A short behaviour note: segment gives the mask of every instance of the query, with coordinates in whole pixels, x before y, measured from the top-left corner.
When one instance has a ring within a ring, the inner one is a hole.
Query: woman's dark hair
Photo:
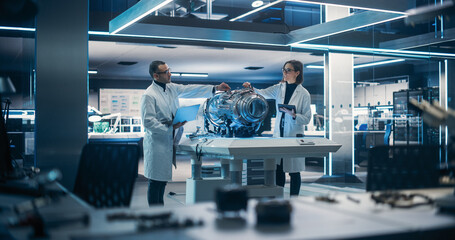
[[[296,84],[302,84],[303,82],[303,66],[302,62],[301,62],[297,60],[290,60],[286,62],[285,62],[283,66],[283,70],[284,69],[286,64],[288,64],[288,63],[292,65],[295,71],[299,71],[300,73],[296,78]]]
[[[153,79],[153,74],[157,72],[159,66],[162,65],[166,64],[166,63],[162,61],[156,60],[157,61],[153,61],[149,66],[149,73]]]

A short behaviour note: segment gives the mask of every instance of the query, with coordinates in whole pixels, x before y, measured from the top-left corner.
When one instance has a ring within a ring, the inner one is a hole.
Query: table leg
[[[197,180],[201,180],[202,178],[202,157],[198,159],[199,158],[195,155],[197,154],[192,154],[191,157],[192,175],[192,179]]]
[[[243,160],[241,159],[234,159],[229,162],[229,166],[231,181],[232,184],[236,184],[241,185],[242,183],[242,174]]]
[[[229,170],[229,159],[221,159],[221,178],[224,179],[228,179],[230,177]]]
[[[269,186],[276,186],[276,159],[264,159],[264,185]]]

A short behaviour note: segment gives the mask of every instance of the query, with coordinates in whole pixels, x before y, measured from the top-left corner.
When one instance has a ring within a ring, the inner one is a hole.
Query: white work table
[[[330,152],[336,152],[342,145],[325,138],[264,138],[186,138],[179,143],[177,150],[181,153],[191,155],[192,177],[186,181],[186,203],[193,203],[203,201],[213,200],[214,192],[216,188],[230,183],[241,185],[243,164],[243,159],[262,159],[264,162],[264,186],[251,186],[248,190],[250,196],[257,197],[262,197],[283,196],[283,191],[282,187],[277,187],[275,178],[276,164],[276,159],[284,158],[283,162],[288,160],[285,158],[301,158],[303,162],[304,157],[323,157],[328,156]],[[204,156],[214,156],[220,158],[221,164],[221,178],[213,178],[205,179],[201,177],[201,168]]]

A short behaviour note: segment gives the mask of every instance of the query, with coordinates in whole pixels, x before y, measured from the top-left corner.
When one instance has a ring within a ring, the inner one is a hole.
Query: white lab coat
[[[310,121],[312,116],[310,107],[311,99],[309,93],[300,83],[296,88],[290,99],[288,105],[296,105],[296,118],[294,119],[288,114],[283,113],[278,110],[278,104],[283,104],[285,95],[286,83],[283,82],[264,89],[255,89],[256,92],[267,99],[275,99],[277,111],[273,137],[280,137],[280,123],[282,114],[285,114],[283,132],[283,137],[296,137],[296,134],[304,134],[304,125],[307,125]],[[305,170],[305,158],[283,158],[283,170],[286,172],[299,172]],[[277,163],[278,165],[281,159],[277,159]]]
[[[162,87],[153,82],[147,89],[143,95],[141,101],[141,113],[143,125],[146,130],[143,143],[144,153],[144,176],[149,179],[160,181],[170,181],[172,177],[173,145],[173,133],[172,120],[179,106],[179,97],[185,98],[210,97],[213,95],[213,85],[184,85],[172,83],[166,84],[166,89],[164,92]]]

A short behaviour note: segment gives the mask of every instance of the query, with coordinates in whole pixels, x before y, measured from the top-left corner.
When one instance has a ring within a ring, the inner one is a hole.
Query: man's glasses
[[[156,74],[167,74],[171,72],[171,68],[168,68],[168,69],[162,72],[156,72]]]
[[[282,71],[286,73],[292,72],[296,70],[289,68],[282,68]]]

